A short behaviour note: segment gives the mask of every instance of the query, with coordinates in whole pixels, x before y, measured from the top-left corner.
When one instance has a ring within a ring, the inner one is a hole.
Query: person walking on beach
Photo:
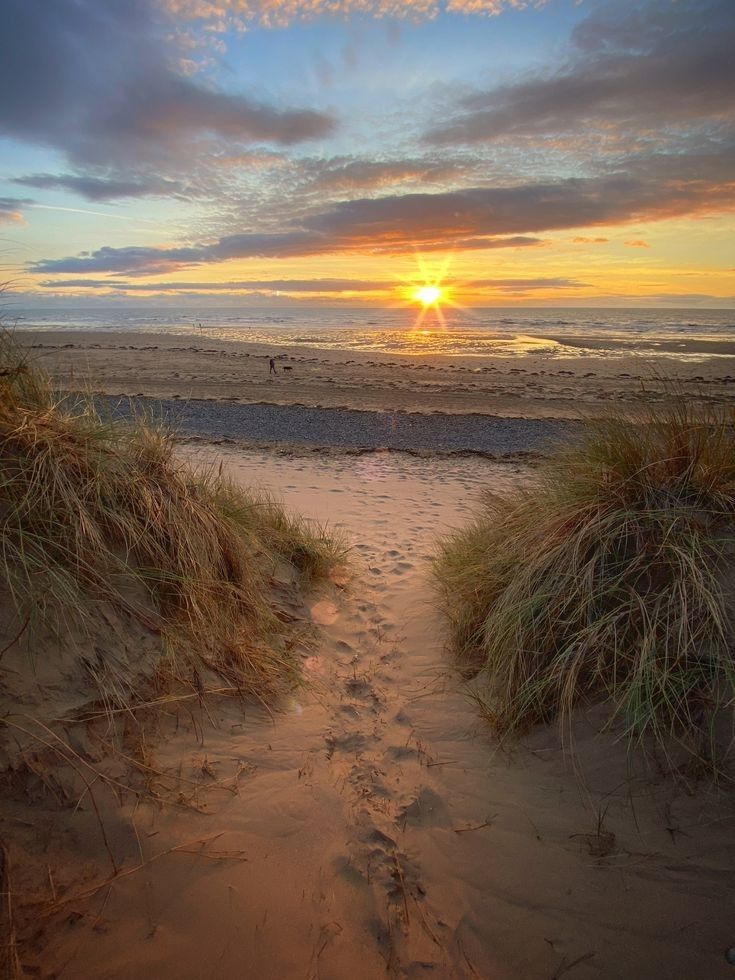
[[[275,363],[275,360],[272,356],[269,361],[269,376],[272,374],[277,374]]]

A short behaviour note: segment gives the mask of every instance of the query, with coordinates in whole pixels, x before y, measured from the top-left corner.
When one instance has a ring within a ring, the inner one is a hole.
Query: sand
[[[610,736],[595,735],[599,711],[580,712],[575,722],[576,754],[563,750],[556,730],[540,730],[515,748],[499,749],[450,666],[428,568],[435,535],[464,520],[482,487],[504,490],[533,479],[531,467],[476,458],[417,458],[396,452],[337,457],[186,447],[222,464],[238,479],[276,489],[295,510],[344,530],[353,547],[349,582],[343,573],[309,600],[318,640],[303,653],[307,685],[272,714],[258,706],[216,701],[206,711],[182,708],[161,718],[159,737],[149,736],[144,757],[153,785],[169,805],[99,796],[109,846],[125,874],[86,897],[110,872],[95,815],[86,797],[62,810],[41,793],[31,793],[32,809],[17,800],[3,812],[0,830],[15,839],[16,890],[35,876],[38,900],[51,888],[69,901],[50,919],[25,915],[20,958],[33,975],[81,978],[306,978],[366,980],[378,977],[517,978],[667,977],[691,980],[732,976],[724,954],[735,942],[732,913],[734,799],[722,791],[639,768]]]
[[[659,391],[661,375],[678,380],[680,396],[731,405],[735,403],[735,343],[686,341],[641,350],[618,343],[615,353],[574,352],[568,345],[558,351],[499,357],[483,356],[401,355],[316,349],[304,346],[271,348],[254,343],[214,340],[200,335],[140,334],[105,331],[17,331],[17,336],[64,387],[73,391],[83,384],[112,395],[141,395],[169,399],[210,399],[246,404],[264,404],[450,414],[478,413],[507,417],[576,419],[583,415],[608,413],[612,404],[635,404],[642,396],[642,390]],[[279,375],[269,376],[269,356],[275,355]],[[594,346],[589,337],[578,342]]]

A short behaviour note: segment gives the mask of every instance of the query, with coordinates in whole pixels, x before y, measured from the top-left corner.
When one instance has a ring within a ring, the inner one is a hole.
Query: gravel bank
[[[116,413],[127,416],[133,405],[143,406],[155,416],[167,419],[182,434],[218,439],[225,438],[258,445],[275,444],[451,453],[471,451],[499,456],[526,452],[541,453],[575,431],[576,424],[558,420],[533,420],[476,415],[419,414],[289,406],[231,404],[220,402],[114,398],[106,399]]]

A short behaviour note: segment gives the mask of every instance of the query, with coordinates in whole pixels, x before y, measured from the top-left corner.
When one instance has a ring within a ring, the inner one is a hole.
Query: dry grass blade
[[[15,980],[22,975],[16,947],[12,892],[9,858],[4,844],[0,841],[0,980]]]
[[[217,834],[209,837],[200,838],[161,850],[147,859],[143,858],[138,864],[124,869],[119,869],[98,883],[70,893],[51,902],[46,909],[47,914],[55,914],[70,904],[76,904],[94,897],[102,890],[141,871],[160,859],[169,855],[182,853],[217,860],[232,860],[243,861],[247,860],[242,851],[234,850],[207,852],[204,847],[223,835]]]

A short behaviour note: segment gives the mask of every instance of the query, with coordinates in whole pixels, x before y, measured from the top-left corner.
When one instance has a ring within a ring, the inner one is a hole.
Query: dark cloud
[[[97,273],[106,272],[145,276],[156,275],[195,265],[220,262],[233,258],[281,258],[320,254],[338,250],[353,250],[393,254],[406,250],[408,246],[382,242],[377,239],[367,244],[361,241],[350,243],[344,237],[338,241],[322,234],[305,232],[294,232],[268,235],[250,234],[228,236],[213,244],[197,247],[170,249],[150,247],[103,247],[89,254],[85,253],[60,259],[41,260],[30,264],[29,272],[50,274],[68,273]],[[459,250],[527,247],[541,244],[541,239],[530,236],[478,237],[439,242],[418,243],[424,252],[451,247]]]
[[[123,293],[149,292],[184,292],[188,293],[231,292],[333,293],[366,292],[395,289],[396,283],[391,280],[338,279],[333,278],[248,280],[210,282],[202,281],[178,281],[149,283],[114,279],[81,278],[43,281],[38,285],[47,289],[109,289]],[[485,278],[469,281],[446,280],[445,285],[450,287],[455,286],[464,292],[491,288],[506,292],[522,292],[546,289],[573,289],[585,287],[590,284],[573,279],[558,277],[537,277],[533,278]]]
[[[628,159],[622,171],[595,176],[519,184],[511,187],[477,187],[437,193],[417,193],[342,201],[312,212],[282,231],[231,234],[212,243],[175,248],[105,247],[90,254],[37,262],[30,269],[43,273],[74,273],[117,272],[139,275],[158,273],[192,264],[217,263],[233,258],[301,256],[341,251],[398,254],[416,249],[485,249],[539,245],[538,233],[731,210],[735,207],[735,144],[723,146],[710,156],[681,154]]]
[[[22,208],[33,203],[30,199],[7,198],[0,198],[0,224],[21,222],[23,219]]]
[[[731,0],[656,0],[650,4],[615,2],[593,12],[572,34],[572,46],[568,62],[560,71],[539,74],[463,98],[458,117],[429,131],[426,138],[433,144],[452,144],[578,132],[589,126],[605,129],[614,126],[637,131],[661,131],[673,125],[726,119],[732,122],[735,115],[735,3]]]
[[[221,292],[256,291],[303,292],[364,292],[393,288],[396,284],[392,281],[378,280],[358,280],[327,278],[303,279],[241,280],[219,282],[160,282],[152,283],[130,282],[122,280],[94,279],[50,280],[39,283],[43,288],[104,288],[125,291],[150,291]]]
[[[40,189],[54,189],[69,190],[90,201],[106,201],[118,199],[151,196],[177,195],[183,193],[182,183],[163,178],[152,176],[129,180],[112,177],[97,177],[88,175],[39,173],[14,178],[13,183]]]
[[[341,202],[305,221],[306,226],[333,241],[351,245],[390,244],[406,246],[440,241],[447,245],[469,237],[523,234],[630,221],[640,218],[662,218],[711,209],[733,208],[734,145],[713,156],[705,165],[699,157],[694,164],[684,155],[631,162],[621,171],[598,176],[521,184],[510,187],[479,187],[433,194],[405,194]]]
[[[117,168],[190,159],[200,139],[223,138],[232,143],[269,142],[286,145],[330,134],[334,123],[321,113],[262,106],[239,94],[231,94],[206,87],[180,69],[175,25],[154,0],[4,0],[0,42],[0,134],[62,150],[79,167],[100,166]]]
[[[184,265],[195,264],[204,261],[205,250],[201,248],[186,248],[160,249],[142,246],[134,246],[118,248],[104,246],[91,253],[82,252],[78,256],[57,260],[44,260],[30,264],[33,272],[46,272],[81,273],[88,272],[137,273],[152,275],[159,274]]]

